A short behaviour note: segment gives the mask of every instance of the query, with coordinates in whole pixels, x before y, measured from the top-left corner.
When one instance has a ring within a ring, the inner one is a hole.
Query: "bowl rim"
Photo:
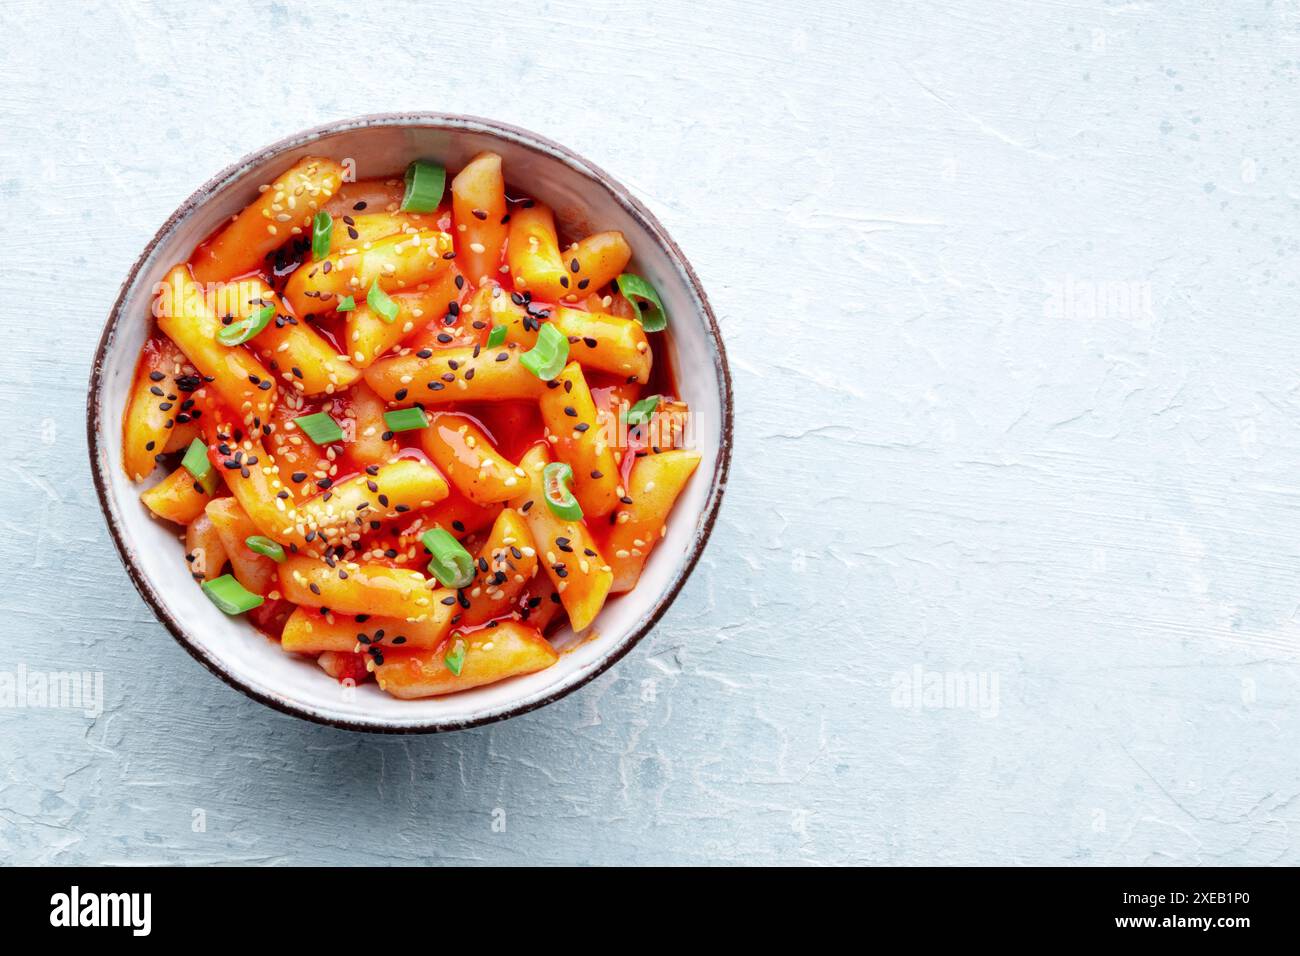
[[[653,213],[618,180],[568,147],[522,127],[472,115],[436,112],[394,112],[370,114],[337,120],[295,132],[233,161],[201,185],[168,217],[132,264],[109,311],[92,362],[87,401],[87,442],[92,476],[102,513],[119,556],[135,588],[155,615],[187,652],[221,680],[255,700],[282,713],[340,729],[381,734],[429,734],[468,729],[519,716],[559,700],[595,679],[619,661],[649,633],[674,601],[695,568],[713,531],[727,483],[733,440],[733,390],[724,344],[713,310],[690,262]],[[537,699],[503,706],[476,716],[398,725],[384,723],[382,718],[351,720],[319,713],[284,696],[264,693],[246,684],[226,667],[222,658],[194,643],[183,624],[172,615],[133,556],[110,500],[109,479],[100,467],[103,424],[104,369],[109,346],[120,321],[128,292],[153,252],[175,226],[249,166],[336,133],[360,130],[378,126],[412,127],[488,133],[528,149],[551,155],[604,189],[635,220],[653,236],[685,278],[699,304],[719,377],[721,416],[717,466],[685,563],[640,623],[591,666]]]

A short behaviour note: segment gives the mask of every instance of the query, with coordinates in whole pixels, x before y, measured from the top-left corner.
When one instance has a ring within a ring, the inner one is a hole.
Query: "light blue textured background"
[[[0,285],[3,472],[9,492],[0,525],[0,601],[9,624],[0,669],[102,670],[107,708],[95,721],[69,710],[0,710],[0,857],[7,862],[1299,863],[1300,391],[1297,387],[1300,19],[1295,3],[741,3],[657,2],[366,6],[354,3],[56,4],[0,4]],[[363,112],[426,108],[491,116],[555,137],[616,174],[653,208],[696,266],[723,326],[735,378],[738,428],[731,485],[707,555],[662,625],[612,672],[558,704],[505,724],[437,738],[381,739],[310,725],[260,707],[211,677],[173,642],[132,589],[107,537],[87,472],[83,404],[90,357],[118,285],[145,241],[190,191],[229,161],[298,128]],[[916,670],[986,678],[982,709],[900,697]],[[1100,317],[1086,295],[1124,291]]]

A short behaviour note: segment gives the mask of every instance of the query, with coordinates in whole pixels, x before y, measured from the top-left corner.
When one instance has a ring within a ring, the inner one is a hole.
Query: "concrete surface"
[[[6,862],[483,863],[1299,863],[1300,439],[1297,137],[1300,19],[1294,3],[744,3],[652,2],[402,5],[364,13],[356,3],[50,4],[0,4],[0,282],[3,466],[11,502],[0,522],[0,604],[10,624],[0,676],[74,670],[102,675],[103,713],[10,704],[0,710],[0,855]],[[90,357],[117,286],[145,241],[190,190],[231,160],[295,129],[362,112],[431,108],[496,117],[558,138],[623,179],[654,209],[694,262],[722,321],[736,382],[738,427],[732,483],[707,556],[662,626],[610,674],[559,704],[502,725],[433,739],[379,739],[313,726],[262,708],[210,677],[173,642],[132,589],[108,540],[87,472],[83,404]]]

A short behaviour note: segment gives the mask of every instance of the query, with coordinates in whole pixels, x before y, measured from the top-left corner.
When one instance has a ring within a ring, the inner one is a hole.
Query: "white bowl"
[[[300,717],[349,729],[401,733],[460,729],[520,714],[558,699],[601,673],[627,652],[652,627],[674,599],[701,554],[720,505],[730,458],[732,402],[729,373],[717,325],[694,271],[653,215],[618,182],[568,149],[528,131],[477,118],[437,114],[389,114],[342,121],[298,133],[236,162],[201,187],[170,217],[133,266],[110,313],[93,364],[88,403],[90,463],[104,513],[125,566],[141,595],[181,644],[216,675],[265,704]],[[414,158],[437,159],[455,170],[483,149],[502,154],[509,181],[552,207],[562,225],[577,233],[621,229],[635,251],[633,270],[647,277],[660,293],[671,319],[671,357],[679,390],[692,409],[695,445],[703,460],[672,511],[666,537],[654,550],[634,591],[611,600],[581,641],[566,629],[555,638],[563,652],[555,665],[543,671],[444,697],[413,701],[391,698],[370,682],[353,689],[342,687],[311,661],[288,654],[241,619],[224,616],[191,580],[175,531],[151,518],[122,467],[121,421],[137,357],[148,332],[152,289],[174,263],[186,260],[195,245],[256,196],[257,186],[308,154],[354,159],[359,178],[399,172]]]

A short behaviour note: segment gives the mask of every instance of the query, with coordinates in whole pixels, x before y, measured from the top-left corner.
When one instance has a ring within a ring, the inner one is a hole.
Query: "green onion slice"
[[[543,324],[540,330],[534,347],[520,355],[520,362],[529,371],[543,381],[553,380],[561,373],[568,361],[569,345],[567,337],[552,324]]]
[[[506,337],[507,329],[505,325],[494,325],[491,329],[487,342],[487,347],[492,348],[497,347],[503,343]]]
[[[392,299],[379,285],[377,278],[372,284],[366,299],[368,306],[375,312],[387,323],[391,324],[396,318],[400,309]]]
[[[638,426],[648,423],[656,410],[661,400],[661,396],[653,395],[637,402],[627,411],[626,421],[629,426]]]
[[[446,173],[444,166],[417,159],[409,165],[405,174],[405,190],[400,209],[405,212],[425,213],[436,211],[444,192]]]
[[[583,516],[582,508],[568,487],[572,483],[573,473],[570,466],[563,462],[553,462],[546,465],[543,472],[543,485],[546,502],[552,513],[566,520],[581,520]]]
[[[273,305],[265,305],[256,312],[243,319],[226,326],[219,330],[216,337],[221,344],[232,347],[240,345],[252,339],[267,326],[276,313]]]
[[[384,412],[384,421],[390,431],[398,432],[421,429],[428,427],[428,420],[423,409],[416,407],[413,407]]]
[[[445,667],[455,676],[459,677],[462,671],[466,654],[467,644],[463,637],[458,635],[453,637],[450,648],[444,658]]]
[[[202,589],[217,607],[228,615],[240,614],[258,607],[263,604],[263,597],[248,591],[229,573],[202,584]]]
[[[277,563],[283,563],[286,559],[285,551],[281,545],[269,538],[259,535],[254,535],[246,538],[245,543],[246,547],[252,551],[270,558]]]
[[[468,586],[475,578],[475,563],[473,558],[465,548],[446,530],[440,527],[429,530],[422,535],[421,541],[432,555],[428,570],[444,587],[461,588]]]
[[[343,433],[337,422],[326,413],[322,412],[296,418],[294,422],[310,440],[319,446],[323,446],[343,440]]]
[[[212,465],[208,455],[208,447],[201,439],[195,438],[191,443],[182,459],[182,465],[203,488],[206,493],[211,494],[215,489],[219,477]]]
[[[336,307],[336,311],[343,312],[352,311],[356,309],[356,305],[354,297],[350,295],[340,300]]]
[[[333,219],[330,214],[322,210],[316,214],[313,220],[312,233],[312,255],[314,260],[318,261],[326,258],[329,253],[333,224]]]
[[[645,332],[660,332],[667,327],[667,317],[662,301],[653,286],[641,277],[634,274],[625,273],[618,276],[616,280],[617,288],[637,308],[637,317]]]

